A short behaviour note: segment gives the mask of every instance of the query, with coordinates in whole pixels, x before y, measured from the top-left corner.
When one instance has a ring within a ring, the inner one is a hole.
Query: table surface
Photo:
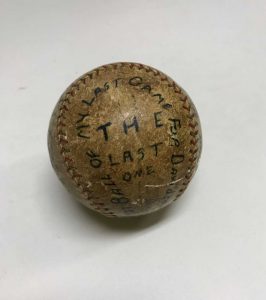
[[[62,1],[14,1],[2,0],[0,4],[0,107],[1,111],[0,126],[1,145],[0,150],[0,299],[94,299],[151,299],[254,300],[266,298],[266,194],[265,190],[266,172],[266,4],[265,0],[207,1],[113,1]],[[161,212],[137,219],[107,219],[89,211],[73,200],[60,183],[50,165],[46,142],[49,117],[60,95],[71,82],[82,74],[100,65],[119,61],[139,62],[153,66],[166,73],[187,90],[196,105],[201,118],[203,134],[203,152],[198,171],[185,194],[174,204]]]

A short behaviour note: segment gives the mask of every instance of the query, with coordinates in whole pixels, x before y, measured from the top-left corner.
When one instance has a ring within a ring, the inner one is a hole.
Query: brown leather
[[[196,110],[187,93],[170,78],[156,69],[141,64],[131,63],[116,63],[100,67],[82,76],[69,86],[61,97],[54,110],[50,123],[48,139],[49,152],[52,164],[59,178],[68,189],[77,196],[82,204],[108,217],[124,217],[141,215],[153,212],[169,204],[182,194],[187,187],[196,170],[202,147],[201,131],[199,118]]]

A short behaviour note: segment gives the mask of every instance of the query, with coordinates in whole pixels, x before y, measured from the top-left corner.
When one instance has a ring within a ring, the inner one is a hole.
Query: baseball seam
[[[83,177],[77,170],[75,166],[75,161],[69,155],[71,150],[67,148],[68,142],[67,135],[65,131],[66,125],[64,121],[65,117],[65,112],[69,110],[68,106],[71,102],[70,98],[75,96],[76,93],[82,84],[86,84],[86,80],[91,79],[96,75],[96,76],[103,70],[110,68],[116,69],[120,66],[128,66],[133,69],[136,68],[140,70],[144,69],[147,73],[152,72],[154,76],[159,76],[161,81],[167,81],[169,87],[174,89],[175,93],[179,95],[178,99],[182,102],[182,107],[190,121],[189,122],[190,147],[189,152],[190,156],[188,160],[190,164],[181,187],[176,194],[175,200],[184,192],[192,178],[196,170],[197,162],[199,158],[201,149],[200,139],[199,135],[200,131],[199,125],[195,117],[196,112],[194,110],[187,95],[175,82],[166,75],[159,71],[143,64],[129,63],[113,63],[115,64],[104,65],[85,74],[75,81],[66,91],[61,97],[59,103],[58,116],[56,120],[56,126],[58,145],[68,174],[81,194],[83,198],[87,200],[91,209],[98,211],[109,217],[116,217],[116,214],[113,212],[102,203],[96,202],[89,197],[90,190],[87,185],[81,182]]]

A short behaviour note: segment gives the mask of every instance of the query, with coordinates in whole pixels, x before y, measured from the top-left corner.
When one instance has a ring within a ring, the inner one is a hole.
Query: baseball
[[[142,64],[132,63],[115,63],[99,67],[83,75],[70,85],[62,95],[55,108],[50,121],[48,137],[48,145],[51,162],[54,169],[59,178],[69,191],[77,196],[78,200],[87,207],[108,217],[126,217],[144,215],[157,211],[174,201],[184,192],[196,171],[201,152],[202,144],[200,121],[196,109],[187,93],[169,77],[156,69]]]

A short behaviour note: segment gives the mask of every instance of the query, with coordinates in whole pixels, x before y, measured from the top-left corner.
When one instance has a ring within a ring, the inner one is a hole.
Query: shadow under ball
[[[135,63],[114,63],[97,68],[83,75],[69,86],[63,94],[55,107],[50,121],[48,137],[48,145],[51,162],[56,174],[69,191],[77,196],[78,200],[87,207],[108,217],[126,217],[144,215],[154,212],[166,206],[175,200],[185,191],[197,168],[202,146],[200,122],[196,109],[187,93],[170,78],[161,72],[151,67]]]

